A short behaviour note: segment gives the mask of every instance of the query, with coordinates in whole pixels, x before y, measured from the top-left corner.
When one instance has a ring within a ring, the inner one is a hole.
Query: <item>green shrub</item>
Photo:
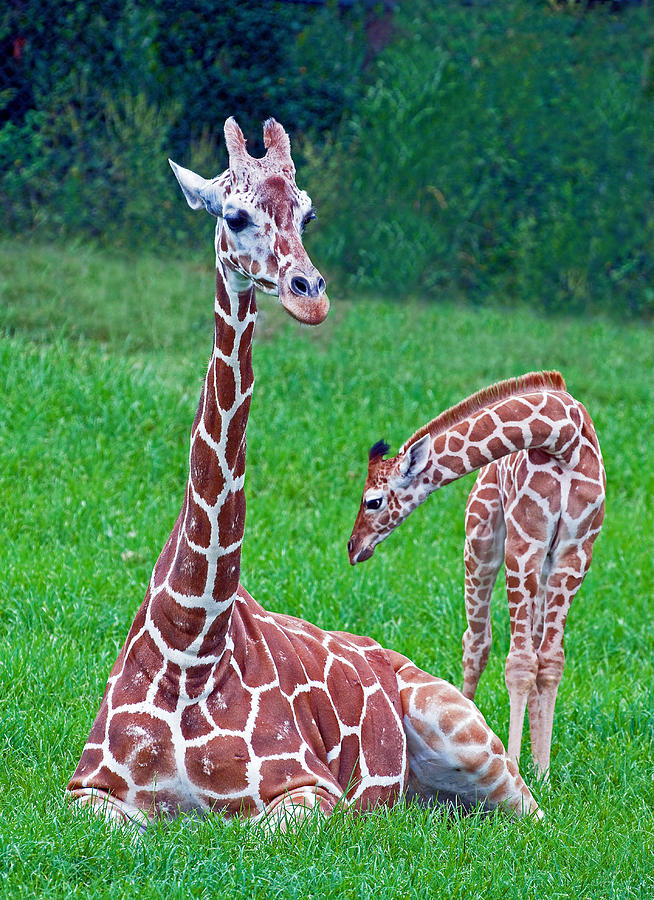
[[[197,217],[170,216],[165,197],[171,197],[168,155],[190,166],[192,159],[207,163],[203,174],[214,175],[225,160],[221,137],[224,118],[236,114],[254,153],[262,152],[261,121],[274,114],[293,134],[303,131],[318,133],[336,125],[356,95],[365,51],[359,11],[342,12],[332,2],[323,8],[285,3],[244,3],[237,0],[198,0],[181,8],[171,0],[156,0],[146,5],[124,0],[95,4],[72,0],[63,5],[57,0],[26,0],[0,16],[0,44],[10,48],[9,58],[0,60],[0,200],[4,232],[43,226],[52,234],[74,234],[133,247],[186,244],[206,234]]]
[[[636,314],[653,313],[654,235],[654,110],[651,79],[651,36],[645,10],[632,9],[618,19],[605,11],[584,16],[582,9],[553,11],[545,4],[506,2],[471,7],[452,2],[433,4],[425,1],[404,5],[399,20],[403,36],[380,55],[369,87],[354,117],[344,124],[333,148],[310,147],[307,181],[324,208],[325,223],[316,255],[329,260],[348,292],[363,289],[391,294],[422,293],[437,297],[445,290],[463,290],[475,301],[494,293],[505,300],[526,298],[541,308],[576,311],[598,307]]]

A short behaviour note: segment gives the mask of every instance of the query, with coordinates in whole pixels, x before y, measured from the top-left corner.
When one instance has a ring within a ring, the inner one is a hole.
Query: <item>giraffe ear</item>
[[[182,167],[169,159],[169,163],[180,185],[189,206],[193,209],[199,209],[203,207],[211,214],[217,217],[222,216],[222,199],[217,189],[215,180],[207,180],[189,170]]]
[[[411,480],[422,472],[425,468],[428,462],[431,448],[431,442],[429,433],[425,435],[410,445],[404,453],[400,461],[399,467],[400,473],[404,479]]]
[[[264,122],[263,128],[264,146],[267,148],[266,159],[278,166],[292,177],[295,175],[295,167],[291,157],[290,139],[283,126],[273,118],[270,118]]]

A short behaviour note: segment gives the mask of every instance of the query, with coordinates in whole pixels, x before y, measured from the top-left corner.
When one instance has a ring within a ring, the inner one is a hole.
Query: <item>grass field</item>
[[[478,310],[451,299],[439,305],[335,298],[330,319],[315,331],[295,325],[270,299],[263,299],[254,362],[257,381],[248,431],[247,518],[242,581],[262,605],[303,617],[323,627],[366,633],[413,658],[418,665],[459,684],[461,676],[463,510],[470,477],[433,496],[366,564],[350,569],[345,546],[358,505],[369,445],[384,437],[394,448],[435,413],[494,380],[544,367],[559,368],[594,418],[608,470],[607,514],[590,572],[570,613],[566,640],[567,664],[556,710],[550,789],[534,786],[547,817],[541,824],[495,816],[462,819],[405,805],[357,819],[342,814],[323,824],[310,821],[298,833],[265,838],[255,826],[226,825],[217,817],[155,825],[138,845],[98,821],[69,817],[62,797],[97,710],[108,673],[145,590],[153,564],[177,514],[184,493],[189,433],[211,344],[212,276],[208,241],[193,263],[112,258],[83,247],[0,245],[0,642],[0,897],[458,898],[650,898],[654,892],[653,686],[654,659],[652,538],[654,481],[653,328],[592,319],[542,318],[496,305]],[[495,645],[477,700],[490,725],[506,741],[509,707],[502,674],[508,642],[508,617],[502,584],[497,584],[493,616]],[[531,781],[527,739],[521,766]]]

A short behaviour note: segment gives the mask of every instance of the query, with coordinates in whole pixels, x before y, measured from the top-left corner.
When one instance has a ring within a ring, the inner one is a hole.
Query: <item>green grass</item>
[[[384,436],[395,449],[412,431],[443,408],[491,381],[541,367],[558,367],[594,417],[608,473],[607,515],[591,570],[572,608],[567,629],[567,664],[556,710],[550,790],[536,790],[548,818],[540,825],[498,817],[459,819],[404,806],[357,819],[346,815],[266,840],[255,826],[225,825],[218,817],[155,826],[138,846],[98,821],[69,817],[62,794],[90,728],[112,663],[143,595],[150,571],[182,502],[190,429],[211,343],[212,274],[208,235],[206,250],[188,265],[148,258],[128,262],[87,249],[0,244],[0,642],[0,897],[451,897],[646,898],[654,891],[651,862],[654,849],[652,555],[654,472],[652,387],[653,329],[594,319],[544,318],[495,305],[476,310],[454,300],[438,305],[334,299],[332,315],[318,330],[298,327],[270,299],[262,299],[254,362],[257,381],[248,432],[247,521],[242,582],[263,605],[304,617],[323,627],[366,633],[413,658],[417,664],[458,684],[461,676],[463,509],[470,477],[431,498],[366,564],[350,569],[345,546],[359,502],[369,444]],[[492,727],[506,740],[509,711],[502,673],[508,642],[508,618],[502,585],[497,584],[493,615],[495,645],[477,700]],[[526,739],[522,769],[530,771]]]

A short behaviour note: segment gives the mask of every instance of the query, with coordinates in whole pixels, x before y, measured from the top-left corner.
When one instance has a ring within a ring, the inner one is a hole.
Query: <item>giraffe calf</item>
[[[481,391],[434,419],[409,439],[392,460],[383,458],[389,446],[380,441],[370,450],[368,477],[348,548],[351,564],[370,558],[376,546],[435,490],[473,471],[480,470],[466,507],[465,598],[468,627],[463,637],[464,696],[473,700],[491,646],[490,599],[498,571],[504,559],[512,638],[506,665],[506,682],[510,698],[509,757],[518,762],[525,712],[528,707],[533,758],[539,776],[548,775],[554,708],[564,666],[563,635],[568,611],[591,563],[593,545],[603,523],[606,478],[595,429],[586,409],[567,392],[563,378],[556,372],[531,374],[503,382]]]

